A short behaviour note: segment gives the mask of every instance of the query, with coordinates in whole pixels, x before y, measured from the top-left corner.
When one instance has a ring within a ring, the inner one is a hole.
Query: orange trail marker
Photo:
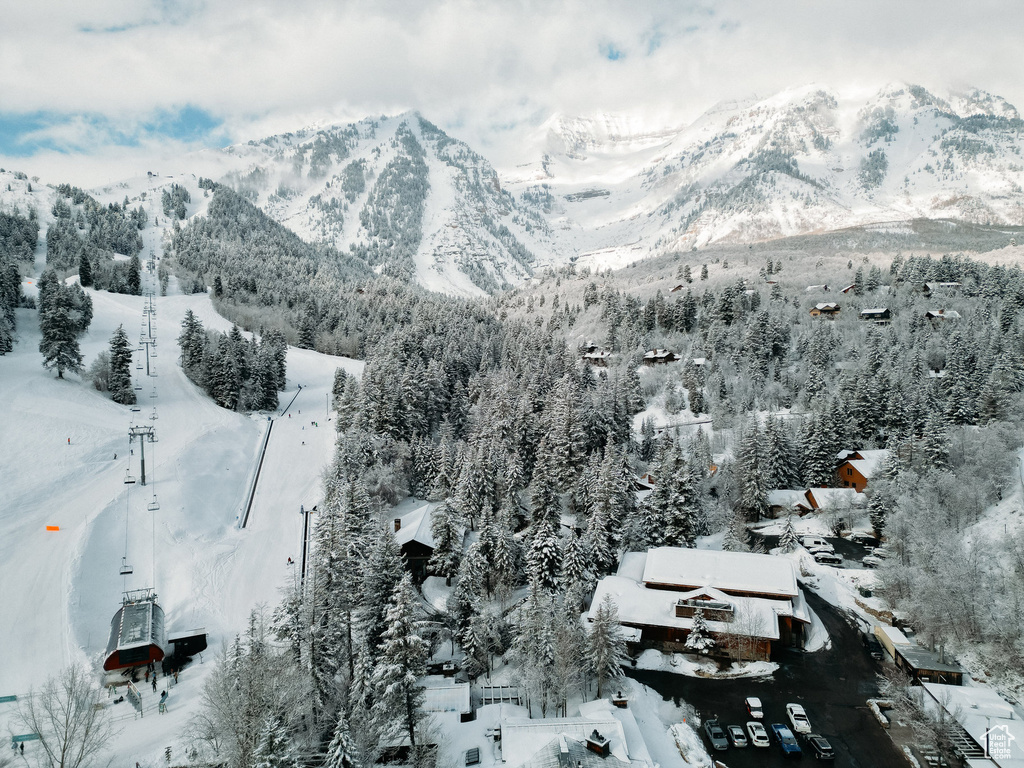
[[[60,530],[59,526],[51,525],[47,525],[46,528],[47,531],[58,531]]]

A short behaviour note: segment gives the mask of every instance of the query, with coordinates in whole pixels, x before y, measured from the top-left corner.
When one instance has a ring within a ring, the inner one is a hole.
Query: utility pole
[[[147,441],[151,443],[156,441],[153,426],[132,426],[129,430],[129,436],[130,444],[137,439],[140,445],[141,467],[140,477],[141,485],[146,486],[144,446]]]

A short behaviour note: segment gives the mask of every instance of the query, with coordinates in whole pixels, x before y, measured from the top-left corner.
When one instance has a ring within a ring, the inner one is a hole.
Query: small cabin
[[[895,655],[894,659],[896,666],[906,672],[913,682],[919,684],[927,682],[963,686],[964,669],[943,654],[915,644],[894,646]]]
[[[611,353],[607,351],[599,349],[595,349],[592,351],[588,351],[581,355],[581,360],[585,363],[598,367],[607,367],[609,361],[611,357]]]
[[[838,303],[832,302],[828,302],[824,303],[817,303],[810,311],[810,315],[813,317],[820,317],[833,318],[839,315],[840,311],[840,307]]]
[[[656,349],[646,352],[643,358],[643,364],[649,366],[674,362],[680,359],[679,355],[666,349]]]
[[[891,321],[891,311],[887,308],[879,307],[877,308],[870,308],[861,310],[859,316],[861,320],[872,321],[878,324],[889,324]]]
[[[103,669],[107,671],[144,665],[164,660],[166,640],[163,609],[156,601],[156,593],[149,589],[124,592],[122,607],[113,616]]]
[[[961,315],[957,311],[953,310],[938,309],[936,310],[930,310],[925,313],[925,318],[931,323],[933,327],[937,327],[948,321],[957,321],[961,319]]]

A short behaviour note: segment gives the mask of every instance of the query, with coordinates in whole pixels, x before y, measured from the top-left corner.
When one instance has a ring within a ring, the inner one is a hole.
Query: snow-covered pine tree
[[[534,524],[529,550],[527,556],[527,576],[531,582],[535,581],[543,588],[553,592],[558,589],[560,580],[561,560],[561,549],[559,545],[559,530],[557,526],[549,521],[544,520]]]
[[[949,439],[946,427],[946,419],[938,411],[933,411],[927,416],[921,442],[922,452],[927,466],[937,469],[947,468],[949,463]]]
[[[393,593],[388,601],[385,619],[386,627],[382,635],[373,675],[374,691],[374,715],[385,731],[405,731],[414,753],[413,762],[417,763],[416,727],[422,716],[423,691],[417,680],[426,673],[425,663],[428,655],[427,643],[420,634],[419,622],[414,617],[415,602],[411,577],[407,572],[394,588]]]
[[[113,401],[125,405],[131,405],[136,403],[136,397],[131,378],[132,347],[123,328],[120,324],[115,331],[110,343],[110,373],[108,385]]]
[[[393,533],[387,526],[377,526],[368,537],[360,571],[361,579],[357,612],[358,624],[365,645],[372,650],[379,646],[387,625],[386,610],[396,588],[403,576],[402,557]]]
[[[779,541],[780,550],[785,553],[793,552],[798,548],[799,544],[798,538],[793,525],[792,516],[788,517]]]
[[[567,610],[574,611],[581,609],[587,596],[592,592],[595,581],[590,565],[592,558],[586,543],[577,530],[574,530],[566,537],[562,557],[561,581]]]
[[[332,739],[326,753],[323,768],[360,768],[361,762],[358,757],[356,747],[351,736],[347,720],[343,712],[339,714]]]
[[[532,714],[534,705],[540,705],[542,716],[546,714],[552,683],[552,671],[554,659],[554,639],[551,631],[552,625],[553,597],[534,579],[530,586],[530,595],[518,611],[518,623],[509,656],[518,683],[527,696],[526,705]]]
[[[446,579],[446,585],[451,587],[451,580],[458,573],[462,552],[462,535],[461,524],[449,499],[440,504],[433,510],[431,520],[431,530],[435,546],[429,564],[433,573]]]
[[[626,645],[618,618],[617,608],[610,594],[606,594],[596,612],[589,628],[587,655],[589,665],[597,680],[597,698],[601,698],[604,684],[610,680],[622,676],[623,672],[622,668],[627,658]]]
[[[532,520],[535,524],[542,521],[550,521],[557,525],[560,519],[561,511],[561,505],[557,477],[553,469],[554,460],[548,447],[546,438],[542,438],[538,446],[531,487]]]
[[[734,511],[729,518],[725,532],[722,547],[724,551],[745,552],[750,551],[750,537],[744,517],[739,511]]]
[[[800,480],[798,463],[788,431],[781,420],[770,415],[765,421],[764,442],[765,485],[767,489],[791,489],[799,487]]]
[[[270,717],[266,721],[262,729],[260,737],[252,756],[252,768],[298,768],[299,763],[289,736],[278,718]]]
[[[757,520],[767,513],[767,492],[764,453],[764,437],[756,416],[752,416],[742,433],[736,455],[736,473],[740,491],[739,506],[749,520]]]
[[[713,652],[716,646],[715,640],[708,627],[702,608],[696,608],[692,618],[692,626],[684,644],[686,648],[700,655],[707,656]]]

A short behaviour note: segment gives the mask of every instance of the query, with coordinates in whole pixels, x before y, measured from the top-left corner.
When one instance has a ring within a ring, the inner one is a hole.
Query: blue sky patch
[[[600,47],[600,52],[602,56],[611,61],[617,61],[623,58],[625,55],[623,51],[611,43],[603,43]]]
[[[137,147],[146,139],[169,139],[206,147],[219,147],[230,143],[230,138],[222,126],[224,121],[207,111],[190,105],[172,110],[160,110],[139,120],[114,119],[98,113],[36,111],[24,113],[0,111],[0,155],[29,157],[42,151],[75,152],[87,151],[103,146]]]

